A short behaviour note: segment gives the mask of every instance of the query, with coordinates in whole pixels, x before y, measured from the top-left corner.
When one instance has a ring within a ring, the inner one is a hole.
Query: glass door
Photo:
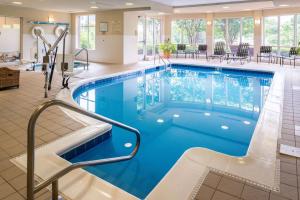
[[[161,20],[156,18],[140,17],[138,23],[138,54],[140,59],[144,59],[147,57],[153,57],[159,50],[159,46],[161,42]]]

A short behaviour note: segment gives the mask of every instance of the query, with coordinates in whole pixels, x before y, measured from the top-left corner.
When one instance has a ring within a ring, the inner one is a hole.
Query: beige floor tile
[[[283,172],[281,172],[280,175],[280,182],[291,186],[297,187],[297,176],[295,176],[295,175]]]
[[[17,177],[12,179],[13,180],[8,181],[10,184],[11,185],[17,190],[21,190],[22,188],[26,187],[26,174],[23,174]]]
[[[282,184],[280,184],[280,196],[282,196],[292,200],[298,200],[298,194],[297,187],[293,187],[288,185]]]
[[[214,200],[239,200],[239,198],[237,198],[228,194],[224,193],[220,191],[216,191],[214,194],[213,198],[211,199]]]
[[[297,174],[296,165],[288,163],[282,162],[280,164],[280,169],[283,173],[284,172],[292,174]]]
[[[12,194],[16,192],[8,183],[4,183],[0,185],[0,199],[2,199],[10,195],[11,194]]]
[[[221,179],[221,176],[215,173],[211,172],[210,171],[208,175],[207,175],[203,184],[207,185],[213,188],[216,188],[218,185]]]
[[[205,185],[202,185],[196,197],[196,200],[211,200],[211,198],[212,198],[215,191],[214,189]]]
[[[257,187],[255,188],[248,185],[245,185],[245,186],[242,193],[242,198],[246,200],[268,200],[269,198],[269,192],[267,192],[263,190],[259,190]]]
[[[271,192],[270,195],[270,200],[288,200],[288,199],[284,197],[277,193]]]
[[[234,196],[239,197],[241,196],[243,190],[244,184],[240,182],[230,178],[224,176],[221,180],[217,188],[218,188],[218,190],[222,191]]]
[[[0,174],[2,177],[3,178],[8,181],[13,179],[17,177],[18,176],[22,175],[24,172],[20,170],[20,169],[15,166],[13,166],[9,168],[0,172]]]
[[[17,193],[14,193],[10,195],[3,199],[4,200],[23,200],[26,199],[21,196],[21,195]]]

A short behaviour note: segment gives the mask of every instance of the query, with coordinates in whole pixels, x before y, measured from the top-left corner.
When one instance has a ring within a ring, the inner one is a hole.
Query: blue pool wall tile
[[[70,160],[75,157],[85,152],[99,144],[111,137],[112,133],[112,131],[110,130],[105,133],[94,138],[72,149],[65,152],[60,155],[59,156],[67,160]]]

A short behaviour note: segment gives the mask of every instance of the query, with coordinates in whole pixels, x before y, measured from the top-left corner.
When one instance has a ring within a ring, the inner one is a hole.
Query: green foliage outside
[[[201,43],[206,43],[205,33],[206,29],[206,25],[204,20],[200,19],[183,19],[181,20],[177,20],[172,22],[172,42],[178,44],[189,44],[194,47],[198,44]]]

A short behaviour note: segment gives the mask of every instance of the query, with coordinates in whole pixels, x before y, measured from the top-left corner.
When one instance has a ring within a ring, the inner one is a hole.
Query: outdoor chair
[[[249,61],[250,56],[249,55],[249,44],[247,43],[241,43],[238,47],[237,53],[229,56],[227,58],[227,63],[231,62],[229,61],[234,61],[238,60],[242,63],[240,64],[244,64],[244,61],[247,60]]]
[[[297,55],[297,48],[295,47],[291,47],[289,52],[288,56],[282,56],[282,63],[280,64],[284,65],[284,61],[287,60],[291,61],[290,62],[290,65],[292,65],[292,61],[295,69],[296,64],[296,60],[300,60],[300,56]]]
[[[272,61],[272,46],[261,46],[260,49],[259,53],[257,55],[257,63],[262,61],[262,58],[268,58],[268,63],[270,64]]]
[[[199,58],[201,54],[205,55],[206,59],[207,60],[208,60],[207,47],[207,45],[198,45],[198,48],[196,52],[196,58]]]
[[[225,49],[225,43],[223,42],[216,42],[215,45],[214,49],[214,53],[207,58],[209,58],[213,59],[217,58],[221,60],[220,61],[221,63],[226,54]]]
[[[186,44],[177,44],[176,57],[177,59],[179,54],[184,54],[186,59],[187,53],[186,48]]]

